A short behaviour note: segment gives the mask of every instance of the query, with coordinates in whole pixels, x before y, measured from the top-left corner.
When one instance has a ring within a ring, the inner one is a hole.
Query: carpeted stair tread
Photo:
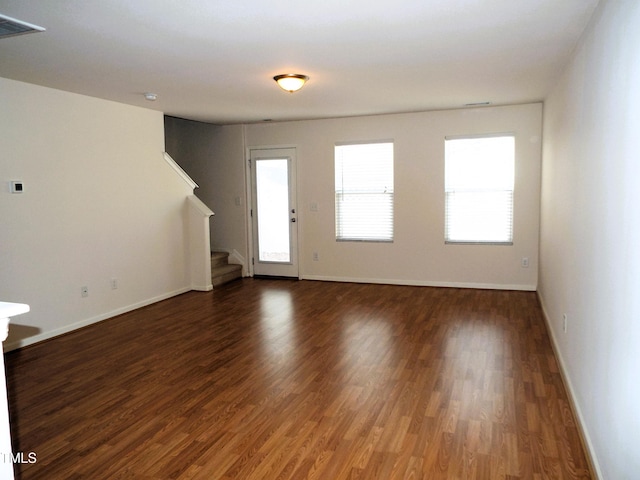
[[[226,252],[212,252],[211,258],[212,282],[214,287],[222,285],[231,281],[242,277],[242,266],[235,264],[229,264],[228,261],[229,254]]]

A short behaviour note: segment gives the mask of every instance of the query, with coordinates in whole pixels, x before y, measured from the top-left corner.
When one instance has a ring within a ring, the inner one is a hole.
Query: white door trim
[[[291,157],[293,182],[292,193],[294,199],[298,199],[297,164],[297,145],[286,144],[286,145],[246,146],[246,194],[247,198],[246,203],[246,207],[248,251],[248,272],[249,276],[255,276],[255,270],[255,241],[254,222],[251,213],[254,206],[253,179],[253,173],[251,161],[253,151],[286,150],[293,150]],[[290,277],[301,279],[300,266],[300,251],[299,228],[300,211],[297,205],[295,205],[296,213],[295,215],[297,220],[295,224],[297,230],[296,235],[296,242],[297,244],[292,253],[292,260],[296,266],[296,274]]]

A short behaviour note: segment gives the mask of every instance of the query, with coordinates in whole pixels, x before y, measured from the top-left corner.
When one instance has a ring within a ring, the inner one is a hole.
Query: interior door
[[[298,277],[298,240],[295,173],[296,167],[294,147],[283,149],[251,149],[250,159],[252,194],[252,203],[251,218],[253,237],[253,271],[255,275]]]

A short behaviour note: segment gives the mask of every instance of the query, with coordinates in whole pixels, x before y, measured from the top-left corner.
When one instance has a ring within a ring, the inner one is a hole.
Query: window
[[[445,139],[445,242],[450,243],[482,243],[513,244],[513,204],[515,149],[515,140],[513,134],[512,135],[490,136]]]
[[[393,241],[393,202],[394,198],[393,187],[393,142],[379,143],[335,145],[335,191],[336,213],[336,239],[340,241],[376,241],[389,242]]]

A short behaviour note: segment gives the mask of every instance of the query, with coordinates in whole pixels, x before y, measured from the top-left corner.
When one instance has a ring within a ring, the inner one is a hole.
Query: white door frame
[[[254,265],[255,247],[255,241],[254,222],[252,216],[252,212],[254,200],[253,185],[253,165],[251,165],[252,152],[256,151],[281,150],[292,150],[291,161],[291,172],[290,174],[293,179],[293,186],[289,185],[295,200],[298,196],[297,185],[297,149],[296,145],[270,145],[266,146],[254,146],[246,147],[246,173],[247,215],[248,263],[248,272],[251,277],[255,275]],[[295,264],[297,270],[295,275],[291,277],[301,279],[300,273],[299,254],[300,250],[299,245],[299,210],[296,204],[292,206],[296,211],[296,223],[294,224],[296,229],[295,247],[292,252],[292,260]],[[274,276],[279,276],[275,273]]]

